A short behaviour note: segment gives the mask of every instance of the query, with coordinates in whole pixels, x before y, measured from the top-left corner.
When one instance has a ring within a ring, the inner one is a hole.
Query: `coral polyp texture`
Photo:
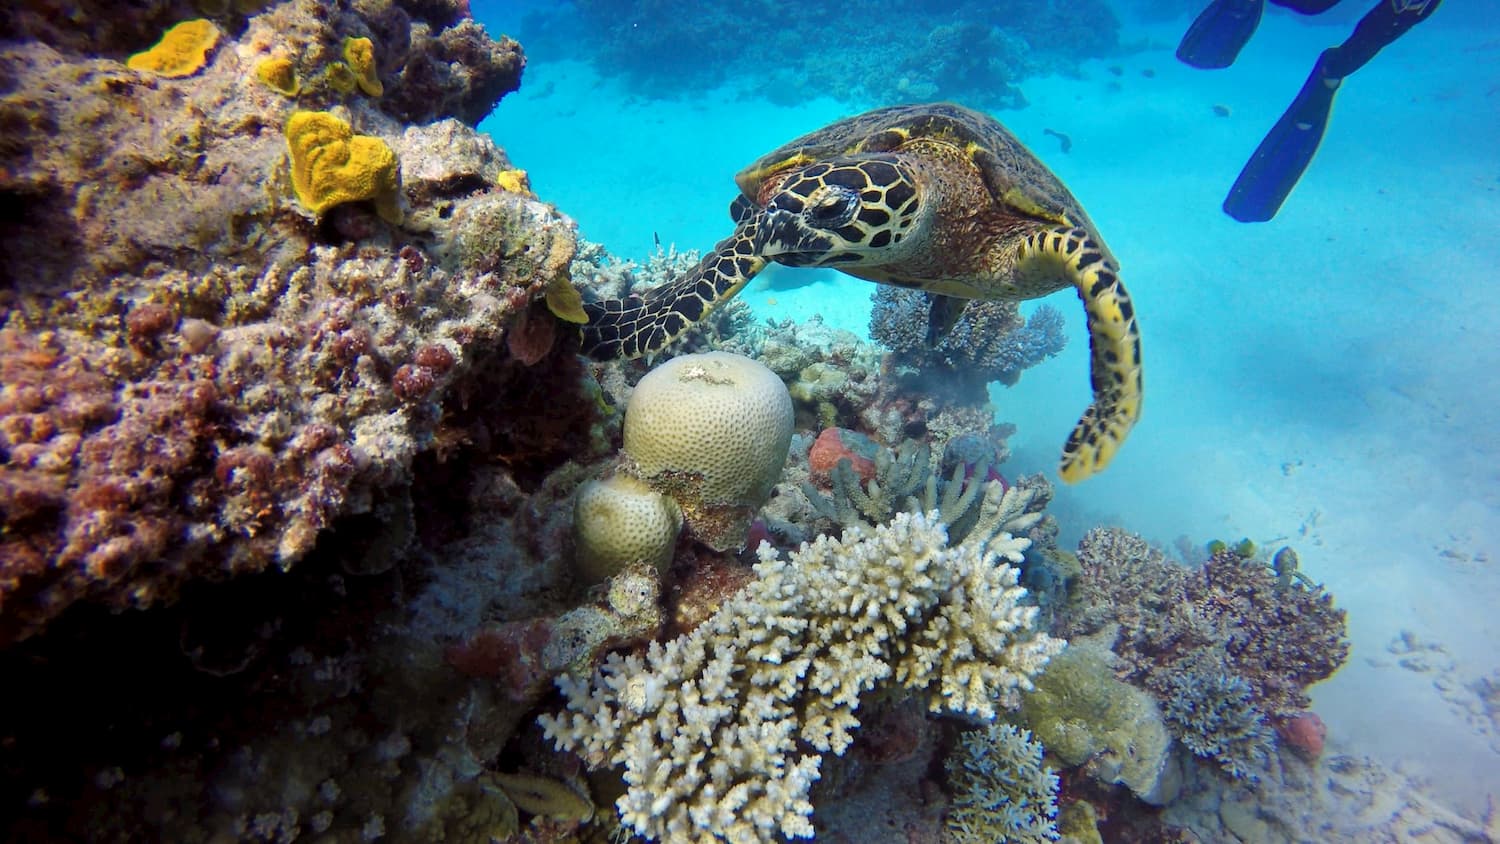
[[[220,34],[218,27],[211,21],[204,19],[195,19],[180,23],[170,28],[158,43],[149,49],[131,56],[127,61],[127,65],[131,70],[148,71],[167,78],[179,78],[195,74],[208,63],[210,54],[218,42]]]
[[[258,79],[277,92],[289,97],[295,96],[302,90],[295,63],[290,59],[283,57],[261,59],[255,66],[255,72]]]
[[[950,547],[941,523],[924,514],[904,514],[870,532],[853,526],[840,541],[822,537],[784,559],[762,544],[754,579],[694,631],[665,644],[653,643],[644,656],[612,654],[590,678],[559,677],[568,711],[540,719],[547,735],[561,748],[577,751],[591,768],[623,765],[627,791],[616,803],[623,823],[637,833],[667,842],[766,842],[812,835],[810,791],[820,774],[823,753],[843,754],[853,739],[861,696],[875,689],[926,694],[929,707],[993,719],[997,709],[1012,707],[1062,643],[1032,629],[1037,609],[1023,604],[1016,570],[1000,558],[1018,560],[1028,542],[1007,536]]]
[[[573,225],[549,206],[499,185],[515,167],[494,143],[454,117],[472,120],[519,80],[520,54],[515,42],[491,40],[453,4],[378,2],[351,8],[294,0],[247,12],[235,27],[179,27],[152,51],[153,72],[128,70],[124,58],[165,26],[144,8],[105,14],[93,41],[80,41],[44,6],[0,10],[8,40],[0,49],[0,75],[10,81],[1,100],[0,193],[15,212],[6,234],[7,284],[0,297],[0,635],[0,644],[33,634],[81,598],[119,609],[172,601],[184,584],[296,564],[338,517],[372,510],[385,495],[403,496],[415,457],[433,447],[445,396],[480,372],[475,360],[491,360],[489,396],[516,394],[505,384],[530,377],[506,353],[506,339],[518,319],[560,282],[575,249]],[[345,38],[367,39],[402,72],[386,79],[385,97],[329,101],[330,91],[302,94],[322,111],[298,112],[290,99],[255,81],[255,67],[288,55],[312,68],[334,60]],[[163,82],[186,40],[198,49],[211,33],[222,42],[194,75]],[[506,252],[478,254],[455,246],[475,239],[476,216],[486,237],[505,240]],[[410,206],[404,225],[381,218],[398,200]],[[297,194],[323,215],[316,227],[299,208]],[[447,57],[461,43],[472,73]],[[407,127],[408,113],[427,122]]]
[[[782,380],[762,363],[743,356],[722,352],[677,356],[654,368],[637,384],[627,404],[623,429],[624,453],[632,462],[632,471],[651,486],[677,500],[687,525],[697,538],[719,551],[743,545],[748,525],[780,479],[787,457],[794,421],[792,401]]]
[[[670,563],[674,546],[682,524],[681,510],[675,501],[634,478],[623,474],[616,474],[606,479],[588,482],[581,486],[575,499],[574,522],[576,563],[582,579],[590,583],[602,581],[633,563],[640,562],[661,570]]]

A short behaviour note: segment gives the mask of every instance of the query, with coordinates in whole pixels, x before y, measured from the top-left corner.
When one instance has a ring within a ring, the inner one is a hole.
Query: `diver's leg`
[[[1383,48],[1391,43],[1413,26],[1430,16],[1440,6],[1441,0],[1382,0],[1377,7],[1371,10],[1357,25],[1355,30],[1343,44],[1325,51],[1319,61],[1328,77],[1340,80],[1362,67]]]
[[[1263,0],[1214,0],[1194,21],[1184,35],[1176,52],[1177,59],[1191,66],[1204,69],[1229,67],[1253,34],[1260,20],[1263,9]]]
[[[1341,0],[1269,0],[1275,5],[1290,9],[1301,14],[1314,15],[1324,12],[1336,5]]]
[[[1335,94],[1344,77],[1363,66],[1386,45],[1435,11],[1441,0],[1383,0],[1362,19],[1351,36],[1341,45],[1324,51],[1296,98],[1245,165],[1224,203],[1224,212],[1243,222],[1258,222],[1272,219],[1309,164],[1323,136]]]

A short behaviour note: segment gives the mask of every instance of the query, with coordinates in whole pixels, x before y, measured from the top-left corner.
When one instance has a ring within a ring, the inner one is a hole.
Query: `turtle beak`
[[[797,250],[795,245],[799,239],[797,232],[800,228],[797,214],[781,209],[767,208],[762,214],[756,240],[757,252],[765,257],[770,258]]]
[[[768,259],[790,266],[806,266],[814,264],[830,251],[832,243],[827,233],[809,225],[804,213],[780,208],[770,205],[763,211],[762,223],[757,240],[759,254]]]

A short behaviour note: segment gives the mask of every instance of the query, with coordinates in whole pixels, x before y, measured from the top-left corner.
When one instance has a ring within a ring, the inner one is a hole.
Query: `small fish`
[[[1215,115],[1221,117],[1229,117],[1231,114],[1231,110],[1228,106],[1221,104],[1214,104],[1211,109]]]
[[[1070,152],[1072,144],[1070,137],[1063,133],[1047,128],[1043,128],[1043,134],[1053,136],[1059,140],[1061,152],[1065,154]]]

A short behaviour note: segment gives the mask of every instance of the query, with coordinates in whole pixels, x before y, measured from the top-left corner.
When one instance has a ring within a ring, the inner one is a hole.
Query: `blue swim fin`
[[[1323,61],[1321,57],[1297,97],[1256,149],[1232,187],[1223,205],[1224,213],[1241,222],[1264,222],[1273,218],[1312,160],[1326,129],[1335,95],[1341,80],[1323,76]]]
[[[1254,32],[1261,18],[1264,4],[1263,0],[1214,0],[1195,20],[1183,37],[1176,52],[1177,59],[1191,66],[1204,69],[1226,68],[1231,65]]]

